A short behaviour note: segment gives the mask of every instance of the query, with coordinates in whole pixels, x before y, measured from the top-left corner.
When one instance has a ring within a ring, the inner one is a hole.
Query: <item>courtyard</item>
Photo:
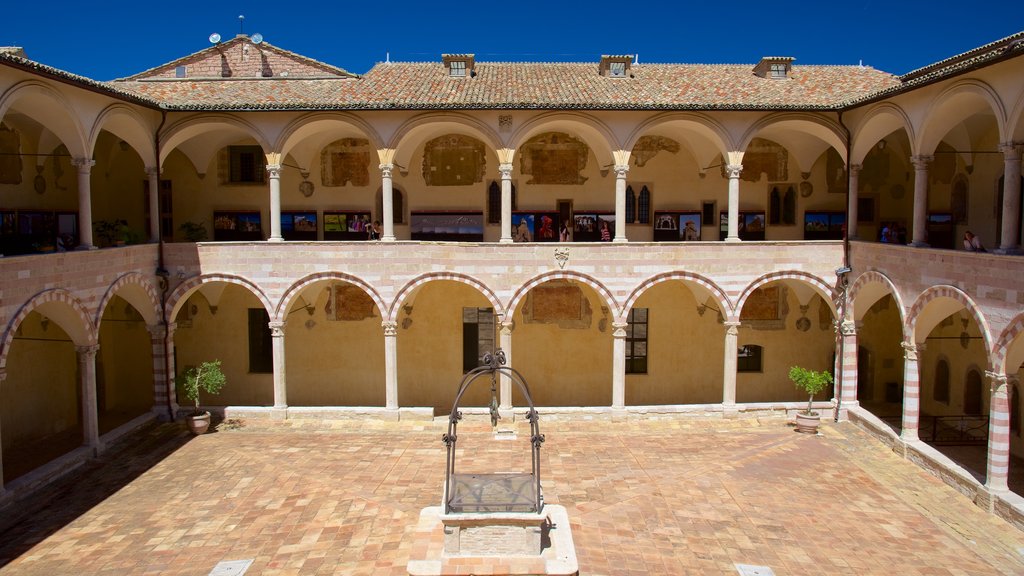
[[[544,418],[541,475],[547,502],[568,508],[581,574],[738,574],[737,565],[767,566],[776,574],[1024,574],[1024,533],[975,507],[967,498],[897,455],[852,423],[826,424],[818,436],[797,435],[780,415],[728,420],[687,417],[622,421]],[[0,556],[1,574],[143,574],[208,575],[222,561],[253,560],[246,574],[403,574],[414,545],[412,537],[421,508],[439,504],[444,470],[443,421],[292,420],[281,422],[255,419],[222,421],[214,433],[192,438],[181,424],[151,425],[25,503],[3,511]],[[460,429],[461,465],[481,470],[529,466],[525,422],[502,425],[519,431],[516,441],[492,440],[489,423],[470,415]]]

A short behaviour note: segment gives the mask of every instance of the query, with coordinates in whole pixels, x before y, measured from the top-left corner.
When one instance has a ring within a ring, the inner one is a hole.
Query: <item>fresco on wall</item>
[[[643,167],[651,159],[661,151],[666,151],[672,154],[678,153],[680,149],[679,143],[669,138],[660,136],[643,136],[637,142],[632,151],[631,157],[637,167]]]
[[[527,184],[548,184],[577,185],[585,183],[587,179],[579,173],[586,168],[589,153],[589,149],[585,143],[564,133],[551,132],[538,135],[526,142],[522,148],[521,174],[533,176]]]
[[[425,144],[422,169],[424,180],[427,186],[461,186],[470,185],[482,181],[486,168],[485,144],[477,139],[460,135],[450,134],[430,140]]]
[[[0,124],[0,184],[20,184],[22,181],[22,171],[23,167],[20,152],[20,135],[16,130],[10,129],[4,124]]]
[[[862,168],[859,174],[858,184],[862,190],[867,187],[870,187],[871,191],[877,192],[889,179],[891,167],[890,153],[888,148],[885,144],[884,139],[869,150],[862,163]]]
[[[767,174],[767,180],[771,182],[788,181],[788,151],[782,146],[772,141],[760,138],[754,138],[744,153],[742,164],[743,168],[740,176],[742,180],[750,182],[759,182],[762,173]],[[721,168],[722,179],[728,178],[724,161]]]
[[[343,138],[326,145],[321,152],[321,181],[323,186],[344,186],[348,184],[355,186],[369,186],[370,178],[368,169],[372,151],[368,140],[359,138]]]
[[[787,290],[784,286],[775,285],[758,288],[748,297],[741,310],[740,319],[743,325],[755,329],[785,329],[785,317],[788,315]]]
[[[571,329],[587,329],[591,326],[592,310],[589,301],[580,287],[568,281],[550,281],[532,289],[525,300],[523,307],[523,315],[524,323],[551,324],[557,324],[560,328]]]
[[[827,187],[829,193],[846,193],[848,189],[848,178],[845,163],[837,151],[833,148],[829,148],[826,153]]]
[[[375,304],[371,297],[362,289],[349,283],[331,286],[331,293],[325,307],[325,312],[328,320],[339,321],[358,321],[374,317]]]

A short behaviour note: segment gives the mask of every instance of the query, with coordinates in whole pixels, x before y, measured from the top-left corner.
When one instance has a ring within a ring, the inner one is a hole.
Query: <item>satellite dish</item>
[[[257,44],[257,45],[263,42],[263,38],[262,34],[258,33],[254,33],[250,38],[253,44]]]
[[[219,43],[221,39],[221,35],[218,33],[213,33],[209,36],[209,40],[211,44],[215,44]]]

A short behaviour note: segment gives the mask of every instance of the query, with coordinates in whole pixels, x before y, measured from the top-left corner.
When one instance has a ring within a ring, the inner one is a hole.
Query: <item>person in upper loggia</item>
[[[972,252],[986,252],[986,250],[978,237],[968,230],[964,233],[963,242],[964,250]]]

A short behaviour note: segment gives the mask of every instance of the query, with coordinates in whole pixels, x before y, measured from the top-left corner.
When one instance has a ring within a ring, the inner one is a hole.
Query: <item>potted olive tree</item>
[[[203,362],[200,366],[189,368],[185,374],[184,390],[186,397],[195,403],[195,411],[187,417],[186,421],[190,431],[197,435],[205,433],[210,425],[210,412],[200,410],[199,397],[200,390],[208,394],[218,394],[226,382],[226,378],[220,368],[221,360]]]
[[[789,372],[789,377],[796,387],[805,391],[809,396],[807,409],[796,414],[797,431],[805,433],[816,433],[820,423],[820,414],[812,410],[813,396],[822,391],[834,381],[832,375],[826,371],[815,371],[796,366],[792,366]]]

